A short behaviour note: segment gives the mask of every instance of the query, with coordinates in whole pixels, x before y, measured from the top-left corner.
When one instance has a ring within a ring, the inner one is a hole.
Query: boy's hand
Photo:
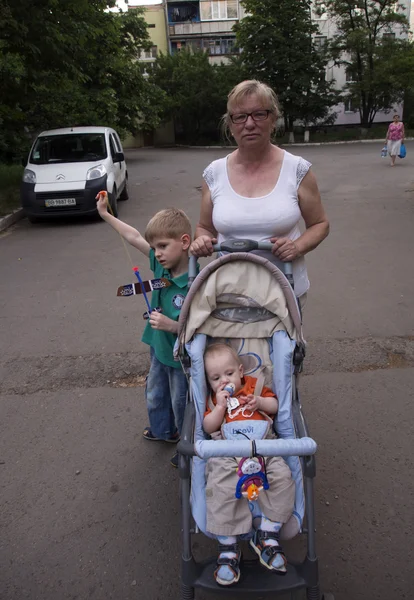
[[[178,324],[177,322],[154,310],[151,311],[149,318],[149,322],[152,328],[158,330],[165,331],[176,334],[178,330]]]
[[[98,212],[101,216],[109,211],[107,211],[108,203],[108,195],[106,191],[100,191],[97,195],[96,197],[97,203],[96,205]]]

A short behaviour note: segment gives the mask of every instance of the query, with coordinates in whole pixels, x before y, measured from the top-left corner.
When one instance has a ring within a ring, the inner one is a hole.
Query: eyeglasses
[[[269,115],[273,111],[269,110],[259,110],[249,113],[243,113],[231,114],[230,117],[231,121],[235,124],[242,124],[246,122],[249,116],[255,121],[263,121],[267,119]]]

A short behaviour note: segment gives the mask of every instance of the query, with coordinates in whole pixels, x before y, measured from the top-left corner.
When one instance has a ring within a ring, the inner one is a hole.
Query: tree
[[[133,132],[138,128],[153,127],[158,124],[158,107],[162,102],[162,93],[147,82],[137,58],[141,49],[151,46],[146,25],[140,10],[120,14],[107,11],[107,7],[116,3],[112,0],[78,0],[71,2],[60,0],[4,0],[0,5],[0,73],[3,83],[0,94],[0,158],[9,159],[17,158],[34,134],[43,129],[73,125],[108,125]]]
[[[234,27],[238,44],[242,49],[242,58],[251,77],[259,79],[269,84],[276,92],[282,107],[286,130],[292,133],[295,120],[300,120],[305,123],[327,119],[331,107],[337,103],[338,96],[334,89],[334,82],[326,82],[326,69],[328,58],[323,49],[316,48],[312,36],[319,31],[311,19],[310,0],[243,0],[247,15]]]
[[[393,0],[325,0],[323,9],[334,22],[337,29],[331,45],[332,55],[338,65],[345,66],[348,82],[345,87],[346,95],[359,112],[362,127],[367,128],[371,126],[376,114],[380,110],[390,110],[394,105],[402,100],[406,88],[413,85],[414,57],[412,45],[404,37],[408,32],[408,22],[403,5]]]
[[[187,48],[172,55],[160,55],[155,64],[151,76],[151,81],[162,89],[165,93],[167,98],[164,110],[164,120],[173,118],[177,135],[187,142],[194,143],[213,138],[218,139],[218,124],[226,109],[227,95],[233,85],[239,81],[240,66],[237,61],[232,61],[230,65],[213,65],[209,63],[207,52],[199,51],[193,52]]]

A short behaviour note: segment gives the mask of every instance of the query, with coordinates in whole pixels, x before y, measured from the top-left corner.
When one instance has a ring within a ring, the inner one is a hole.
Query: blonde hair
[[[222,118],[222,130],[224,135],[229,139],[231,119],[230,116],[232,107],[239,105],[245,98],[254,94],[264,103],[273,114],[273,117],[275,124],[280,114],[280,109],[278,99],[276,94],[270,86],[258,80],[252,79],[254,80],[245,80],[235,86],[228,94],[227,107],[227,111]]]
[[[167,208],[158,212],[152,217],[147,226],[144,235],[147,242],[150,243],[154,241],[154,239],[164,237],[174,239],[179,239],[182,235],[187,234],[191,237],[191,224],[189,219],[186,214],[182,210],[175,208]]]
[[[210,356],[213,356],[221,354],[226,353],[226,352],[233,357],[235,361],[238,365],[242,364],[240,358],[235,349],[229,345],[224,343],[213,343],[208,346],[205,351],[204,356],[204,360]]]

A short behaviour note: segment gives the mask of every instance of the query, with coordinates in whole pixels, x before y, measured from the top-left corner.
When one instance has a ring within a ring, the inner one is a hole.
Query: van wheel
[[[129,199],[128,180],[128,178],[126,178],[125,183],[125,185],[121,194],[120,195],[119,200],[121,201],[125,201]]]
[[[118,217],[118,213],[117,196],[117,191],[115,187],[114,186],[112,194],[108,194],[109,196],[109,201],[111,210],[114,217]]]
[[[36,216],[28,215],[27,217],[30,223],[32,224],[36,224],[41,222],[41,218]]]

